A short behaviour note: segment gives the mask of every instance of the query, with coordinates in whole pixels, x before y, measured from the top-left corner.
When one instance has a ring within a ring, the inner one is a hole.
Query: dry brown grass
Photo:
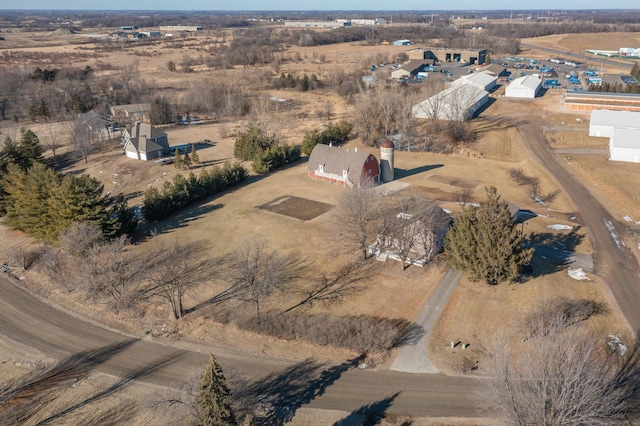
[[[439,155],[396,152],[396,168],[405,176],[402,181],[443,201],[440,205],[455,212],[461,207],[455,202],[460,187],[455,181],[461,177],[478,183],[472,191],[474,201],[484,200],[484,186],[496,186],[503,199],[542,215],[527,222],[525,232],[551,233],[547,226],[558,223],[569,224],[567,215],[575,210],[568,196],[561,193],[549,208],[533,202],[525,189],[509,180],[508,169],[516,167],[539,178],[543,192],[552,192],[558,186],[540,164],[530,158],[517,132],[518,120],[543,119],[545,126],[566,126],[580,130],[549,130],[554,147],[591,147],[597,143],[586,136],[586,123],[576,121],[577,115],[562,112],[562,95],[552,91],[534,102],[508,100],[500,97],[474,124],[480,131],[478,143],[460,155]],[[158,231],[156,239],[166,243],[176,239],[207,240],[212,256],[224,255],[239,247],[247,237],[264,236],[272,248],[301,256],[326,273],[355,256],[343,253],[339,246],[341,231],[329,212],[305,221],[258,208],[280,197],[291,196],[334,205],[343,188],[308,180],[304,162],[264,177],[252,178],[248,184],[180,212],[168,220],[150,226]],[[433,361],[444,373],[459,374],[462,363],[482,361],[485,345],[493,332],[500,329],[518,330],[517,316],[543,298],[559,295],[609,301],[597,279],[587,283],[572,281],[563,270],[522,284],[491,287],[463,280],[434,330],[428,349]],[[302,360],[311,355],[323,361],[350,355],[344,351],[315,347],[306,343],[277,341],[214,323],[209,310],[225,308],[216,306],[190,314],[174,329],[167,309],[161,305],[145,307],[144,318],[134,325],[127,325],[128,318],[101,311],[108,325],[123,327],[137,333],[148,328],[172,328],[182,340],[233,346],[242,341],[245,350],[257,356],[266,354],[291,360]],[[414,320],[444,273],[440,268],[410,268],[403,273],[396,263],[385,264],[358,294],[330,307],[315,305],[310,312],[331,312],[336,315],[367,314]],[[573,156],[567,167],[599,196],[618,218],[627,213],[640,221],[638,172],[631,164],[612,167],[603,156]],[[83,171],[101,180],[112,194],[133,194],[161,184],[179,173],[175,168],[126,159],[115,140],[112,151],[92,155],[88,165],[78,163],[66,171]],[[191,74],[169,73],[165,65],[169,59],[179,59],[186,53],[196,55],[196,42],[181,50],[157,45],[109,53],[109,68],[132,63],[145,48],[148,53],[137,62],[142,75],[157,82],[160,87],[182,87],[203,77],[247,79],[260,70],[229,70],[216,74],[207,70]],[[283,142],[299,143],[304,131],[325,124],[324,105],[331,102],[335,119],[350,116],[351,106],[332,92],[321,90],[308,93],[286,91],[269,93],[294,103],[295,108],[282,108],[276,116]],[[341,45],[289,49],[287,56],[299,52],[304,61],[284,65],[281,71],[316,73],[321,79],[329,77],[333,66],[350,69],[368,64],[377,54],[393,56],[407,48],[390,46],[366,46],[345,43]],[[203,163],[218,164],[232,158],[234,137],[247,126],[245,119],[222,123],[217,122],[166,128],[172,146],[210,139],[214,144],[198,152]],[[73,52],[90,52],[93,44],[39,47],[29,34],[8,34],[17,51],[69,54],[74,66],[92,65],[105,58],[76,57]],[[588,321],[593,328],[604,333],[617,332],[625,329],[617,311]],[[85,301],[51,289],[44,289],[55,302],[72,304],[81,314],[97,315]],[[199,288],[187,298],[187,306],[198,304],[225,288],[222,282]],[[581,39],[584,45],[609,37],[598,33],[597,38],[554,36],[541,42],[566,48]],[[0,227],[0,239],[15,244],[30,244],[30,239]],[[488,424],[465,420],[427,420],[413,424]],[[271,309],[283,309],[298,301],[291,295],[272,302]],[[467,350],[449,348],[451,339],[472,343]],[[153,413],[146,413],[134,424],[153,423]],[[576,251],[589,254],[592,250],[586,238]],[[312,420],[305,420],[301,409],[297,424],[320,424]],[[365,149],[357,138],[346,146]],[[598,46],[586,46],[605,49],[619,41],[614,40]],[[379,360],[381,368],[389,365],[389,358]],[[133,197],[131,203],[140,203],[141,197]]]

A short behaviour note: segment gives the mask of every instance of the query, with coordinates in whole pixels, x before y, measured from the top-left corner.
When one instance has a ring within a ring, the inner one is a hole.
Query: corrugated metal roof
[[[531,75],[527,75],[522,77],[517,78],[512,81],[509,86],[516,85],[522,86],[531,89],[535,91],[539,88],[542,83],[541,79],[535,76]]]
[[[591,112],[590,125],[604,126],[640,129],[640,112],[626,111],[602,110],[593,110]]]
[[[612,134],[610,141],[612,148],[627,148],[636,149],[640,150],[640,128],[614,128]]]

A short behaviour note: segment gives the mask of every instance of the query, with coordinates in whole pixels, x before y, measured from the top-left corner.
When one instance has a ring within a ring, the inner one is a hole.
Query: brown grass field
[[[484,186],[496,186],[503,199],[541,215],[528,221],[523,230],[551,235],[567,231],[553,231],[546,227],[553,224],[571,224],[567,216],[577,210],[567,195],[561,193],[549,207],[533,202],[525,189],[510,181],[507,170],[516,167],[539,179],[545,193],[557,189],[555,181],[529,156],[516,128],[521,117],[544,120],[547,138],[553,148],[602,148],[607,142],[587,136],[588,128],[585,116],[563,112],[561,95],[552,91],[534,102],[514,101],[499,97],[474,123],[480,137],[474,145],[456,155],[396,152],[396,175],[413,190],[438,201],[442,207],[458,212],[457,195],[461,188],[470,188],[475,202],[484,199]],[[343,189],[306,178],[307,166],[305,161],[263,177],[251,177],[246,185],[181,211],[170,219],[150,226],[158,235],[141,245],[179,240],[205,240],[213,257],[230,253],[249,238],[264,238],[272,248],[301,257],[319,272],[328,272],[352,260],[358,253],[346,253],[340,246],[341,230],[330,209]],[[597,276],[590,274],[591,282],[573,281],[564,270],[543,275],[521,284],[505,284],[494,287],[462,280],[431,336],[427,349],[435,365],[446,374],[459,374],[462,366],[479,361],[480,375],[491,337],[498,330],[518,331],[521,315],[543,300],[557,296],[594,299],[612,305]],[[249,79],[266,69],[237,69],[218,72],[205,70],[189,74],[168,73],[165,64],[171,59],[196,54],[207,33],[190,40],[181,49],[158,45],[105,53],[85,37],[80,44],[64,44],[71,40],[78,41],[81,35],[8,33],[3,56],[30,66],[50,66],[64,60],[76,66],[90,65],[106,76],[119,66],[137,61],[140,74],[162,87],[176,89],[197,82],[204,77]],[[242,349],[257,356],[263,353],[294,361],[312,356],[322,360],[340,359],[349,354],[343,350],[269,339],[215,323],[211,311],[230,307],[208,307],[190,314],[176,325],[170,321],[166,305],[145,305],[141,319],[132,325],[128,314],[115,315],[104,307],[88,306],[85,298],[48,287],[36,273],[29,273],[24,283],[59,304],[69,305],[81,315],[97,317],[106,324],[139,333],[148,328],[173,332],[165,339],[231,345],[242,341]],[[356,294],[333,306],[315,305],[310,312],[329,311],[336,315],[366,314],[414,320],[446,270],[439,264],[423,268],[411,267],[402,273],[398,263],[379,265],[375,275]],[[565,166],[589,187],[619,221],[627,214],[640,222],[640,170],[633,164],[609,164],[607,155],[573,155]],[[141,203],[141,193],[180,173],[174,167],[125,159],[116,140],[109,151],[92,155],[88,164],[76,163],[64,172],[84,172],[101,180],[110,193],[132,195],[130,203]],[[266,93],[286,100],[275,116],[281,138],[288,143],[300,143],[303,133],[326,123],[326,103],[332,104],[333,119],[349,118],[351,107],[346,100],[325,89],[306,93],[274,90]],[[319,47],[293,47],[282,55],[293,56],[299,53],[303,62],[284,65],[280,71],[316,73],[320,79],[328,78],[333,66],[348,68],[367,64],[378,54],[392,57],[407,48],[395,46],[364,47],[356,43]],[[230,122],[206,121],[197,125],[166,128],[171,145],[212,140],[198,152],[203,164],[213,165],[232,160],[234,139],[247,125],[247,119]],[[586,48],[609,49],[640,43],[640,35],[608,34],[551,36],[523,41],[580,52]],[[5,378],[25,373],[31,358],[51,362],[45,356],[5,344],[0,344],[0,375]],[[601,334],[627,332],[620,314],[612,308],[610,313],[589,319],[589,326]],[[329,412],[321,414],[300,410],[293,425],[327,424],[343,415]],[[34,242],[16,232],[0,227],[0,257],[14,245],[28,245]],[[68,400],[106,385],[114,379],[97,374],[68,392]],[[186,306],[193,306],[225,289],[223,282],[202,286],[188,296]],[[148,399],[157,389],[135,384],[116,398]],[[159,424],[161,418],[148,407],[139,407],[132,424]],[[486,424],[481,420],[424,420],[411,424]],[[286,297],[271,302],[267,308],[278,310],[290,306],[297,301]],[[387,368],[395,355],[395,351],[377,358],[377,368]],[[470,342],[469,350],[449,348],[451,339]],[[583,254],[592,251],[587,237],[576,249]],[[358,138],[350,141],[346,147],[366,149]],[[3,135],[17,131],[3,123]],[[33,125],[36,132],[48,124]]]

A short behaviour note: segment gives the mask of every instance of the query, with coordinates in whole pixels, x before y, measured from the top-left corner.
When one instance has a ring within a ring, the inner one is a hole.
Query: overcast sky
[[[422,2],[414,0],[352,0],[348,2],[341,0],[274,0],[270,1],[258,0],[194,0],[188,1],[166,0],[110,0],[106,1],[68,0],[29,0],[17,1],[1,0],[0,9],[11,9],[102,10],[258,10],[382,10],[487,10],[495,9],[510,10],[605,9],[623,9],[636,8],[633,0],[583,0],[577,1],[539,0],[535,2],[521,2],[500,0],[457,0]],[[526,9],[526,3],[531,7]]]

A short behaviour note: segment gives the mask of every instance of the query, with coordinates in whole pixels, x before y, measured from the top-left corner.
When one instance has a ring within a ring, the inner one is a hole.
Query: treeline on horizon
[[[206,29],[247,27],[259,24],[259,20],[326,20],[362,18],[384,18],[395,23],[417,23],[450,24],[453,18],[478,19],[477,25],[485,28],[490,24],[487,20],[503,19],[506,24],[517,26],[524,23],[560,23],[553,33],[584,32],[636,31],[636,25],[627,30],[617,26],[628,24],[636,24],[640,21],[640,9],[530,10],[506,10],[463,11],[459,10],[449,11],[445,10],[363,11],[227,11],[162,11],[146,10],[143,16],[139,10],[126,11],[56,10],[1,10],[0,16],[3,26],[50,30],[66,24],[77,28],[86,27],[116,27],[124,25],[136,25],[140,27],[153,27],[163,25],[199,25]],[[611,25],[606,28],[593,28],[603,24]],[[573,24],[580,26],[577,31]]]

